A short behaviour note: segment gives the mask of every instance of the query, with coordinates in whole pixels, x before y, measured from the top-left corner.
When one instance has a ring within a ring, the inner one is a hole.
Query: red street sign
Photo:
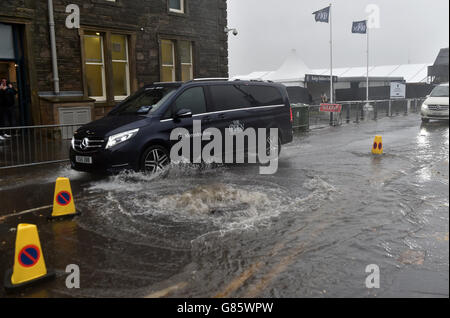
[[[327,112],[340,113],[342,110],[342,105],[340,104],[321,104],[320,107],[320,112]]]

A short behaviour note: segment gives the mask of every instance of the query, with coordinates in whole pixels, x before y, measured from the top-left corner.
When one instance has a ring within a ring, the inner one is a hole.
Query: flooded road
[[[259,167],[251,165],[203,166],[173,166],[162,176],[151,177],[140,174],[123,174],[108,177],[94,176],[72,171],[65,165],[29,168],[16,171],[0,171],[0,274],[13,266],[15,229],[18,223],[29,222],[38,226],[47,266],[57,271],[57,279],[24,292],[21,296],[32,297],[435,297],[449,297],[449,122],[421,125],[419,115],[409,115],[341,127],[324,129],[296,135],[294,142],[284,147],[279,162],[279,170],[274,176],[259,175]],[[46,219],[53,196],[53,183],[58,176],[71,178],[77,207],[83,214],[73,220],[49,223]],[[65,285],[67,264],[78,264],[81,271],[81,289],[67,289]],[[367,289],[365,269],[371,263],[380,267],[380,289]],[[376,134],[383,135],[385,151],[384,156],[374,157],[369,153]]]

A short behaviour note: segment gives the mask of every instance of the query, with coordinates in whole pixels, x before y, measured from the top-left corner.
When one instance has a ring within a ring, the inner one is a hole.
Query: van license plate
[[[92,157],[82,156],[76,156],[76,161],[77,163],[88,164],[92,164],[93,162]]]

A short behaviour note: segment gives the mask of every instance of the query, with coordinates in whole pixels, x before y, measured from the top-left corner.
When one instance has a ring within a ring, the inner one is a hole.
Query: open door
[[[29,83],[27,83],[27,76],[26,67],[24,62],[23,39],[23,32],[24,28],[22,25],[14,24],[8,24],[0,23],[0,43],[2,44],[0,47],[0,77],[8,79],[19,93],[16,97],[15,112],[16,126],[29,125],[31,122],[29,91]]]

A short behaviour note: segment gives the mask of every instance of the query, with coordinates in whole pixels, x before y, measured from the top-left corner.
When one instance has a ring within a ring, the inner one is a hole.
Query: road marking
[[[322,232],[326,225],[322,225],[311,234],[311,239],[306,242],[302,242],[294,249],[292,253],[285,257],[266,275],[257,284],[250,288],[247,292],[248,295],[255,295],[247,297],[254,297],[262,290],[269,285],[271,281],[286,269],[295,259],[295,257],[299,255],[305,251],[308,244],[310,244],[317,235]],[[238,289],[257,272],[264,266],[263,256],[259,261],[251,265],[250,268],[246,270],[225,287],[225,289],[214,296],[214,298],[227,298]],[[271,258],[277,255],[282,248],[288,243],[288,239],[275,245],[267,257]],[[307,227],[305,226],[299,230],[301,230]]]
[[[35,212],[42,210],[53,208],[53,205],[46,205],[48,206],[44,206],[40,207],[13,213],[0,217],[0,222],[2,222],[6,219],[12,217]],[[103,195],[92,195],[94,196],[90,196],[84,197],[87,199],[94,199],[104,197]]]
[[[299,255],[306,251],[307,246],[310,245],[319,234],[322,233],[326,226],[322,225],[311,234],[311,238],[306,242],[302,242],[295,247],[289,255],[285,257],[276,265],[257,283],[249,287],[249,288],[243,297],[246,298],[254,298],[258,296],[261,291],[265,290],[270,283],[280,274],[285,271],[287,267],[293,263]]]
[[[44,206],[37,208],[27,210],[15,213],[10,214],[0,217],[0,222],[2,222],[8,218],[11,217],[17,216],[34,212],[46,209],[52,208],[54,206],[52,205],[47,205],[49,206]]]
[[[153,293],[147,296],[144,297],[147,298],[160,298],[165,297],[171,293],[177,290],[185,288],[188,285],[187,282],[182,282],[167,288]]]
[[[246,270],[240,275],[228,284],[223,291],[217,294],[212,298],[227,298],[234,292],[238,289],[252,276],[263,266],[263,262],[262,257],[259,261],[251,265],[249,269]],[[276,256],[281,249],[285,246],[286,242],[282,242],[274,246],[268,256],[268,257],[272,257]]]
[[[285,257],[267,274],[256,284],[250,287],[243,297],[244,298],[254,298],[271,283],[271,281],[275,278],[281,273],[285,271],[285,269],[295,261],[297,256],[302,253],[306,250],[306,245],[307,244],[303,243],[295,249],[293,253]]]
[[[236,278],[221,292],[215,295],[214,298],[227,298],[235,291],[239,288],[261,267],[263,263],[260,260],[260,262],[252,264],[252,266],[248,269],[243,272],[240,276]]]

